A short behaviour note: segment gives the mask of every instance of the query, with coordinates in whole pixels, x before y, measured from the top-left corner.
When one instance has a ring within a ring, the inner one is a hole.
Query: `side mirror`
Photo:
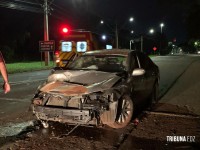
[[[132,75],[133,76],[140,76],[145,74],[145,70],[141,68],[137,68],[133,70]]]

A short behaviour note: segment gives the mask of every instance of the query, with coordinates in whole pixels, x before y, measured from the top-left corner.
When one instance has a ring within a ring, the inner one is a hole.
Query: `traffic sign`
[[[156,51],[157,49],[157,47],[153,47],[153,50]]]
[[[39,41],[39,50],[42,51],[55,51],[55,41],[53,40],[49,40],[51,41]]]

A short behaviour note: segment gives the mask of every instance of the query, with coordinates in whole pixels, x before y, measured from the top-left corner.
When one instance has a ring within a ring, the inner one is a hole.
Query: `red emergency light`
[[[69,29],[68,31],[68,28],[64,27],[62,30],[63,33],[68,33]]]

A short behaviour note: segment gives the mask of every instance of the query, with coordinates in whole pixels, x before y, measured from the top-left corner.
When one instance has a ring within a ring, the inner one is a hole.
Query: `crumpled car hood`
[[[96,71],[78,71],[72,70],[64,71],[58,70],[53,74],[48,77],[48,82],[39,90],[41,91],[53,94],[61,94],[67,96],[74,96],[92,93],[94,92],[103,91],[107,89],[110,89],[121,77],[116,75],[116,73],[111,73]]]

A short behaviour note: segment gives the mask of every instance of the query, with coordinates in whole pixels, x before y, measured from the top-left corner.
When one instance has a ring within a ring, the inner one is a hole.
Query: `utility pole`
[[[118,27],[116,22],[115,35],[116,45],[116,49],[118,49]]]
[[[141,52],[143,52],[143,36],[141,34]]]
[[[44,0],[44,41],[49,41],[49,37],[48,22],[48,0]],[[49,51],[45,51],[44,54],[45,52],[45,66],[48,66],[49,64]]]
[[[134,40],[130,40],[130,51],[132,49],[131,46],[132,43],[134,43]]]

